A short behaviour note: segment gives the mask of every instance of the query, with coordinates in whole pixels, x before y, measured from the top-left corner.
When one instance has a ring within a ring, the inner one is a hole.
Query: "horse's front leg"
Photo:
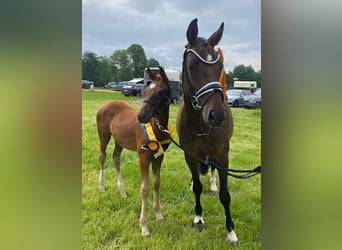
[[[233,244],[237,244],[238,240],[238,239],[234,230],[234,224],[231,217],[230,210],[230,203],[231,199],[227,186],[227,175],[219,170],[220,189],[219,194],[220,200],[224,208],[226,217],[226,227],[228,231],[227,237],[227,241],[228,241]]]
[[[160,192],[160,176],[161,164],[163,160],[163,155],[161,155],[161,156],[156,159],[155,159],[152,161],[153,177],[154,190],[153,203],[153,208],[155,212],[156,218],[158,220],[162,220],[163,218],[163,217],[160,211],[159,190]]]
[[[140,224],[143,236],[147,236],[150,234],[148,229],[147,226],[147,213],[148,205],[149,185],[149,169],[150,159],[145,155],[147,154],[140,154],[139,157],[140,164],[141,180],[141,189],[140,193],[141,197],[141,205]]]
[[[187,162],[189,166],[190,170],[192,174],[193,190],[195,197],[195,217],[193,223],[194,228],[198,231],[200,232],[203,230],[204,226],[204,221],[202,217],[202,208],[200,198],[201,198],[202,190],[203,189],[199,174],[198,165],[195,163]]]

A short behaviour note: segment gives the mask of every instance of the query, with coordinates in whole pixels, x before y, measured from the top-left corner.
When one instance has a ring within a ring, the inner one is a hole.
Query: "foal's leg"
[[[100,141],[100,152],[99,159],[100,163],[99,182],[99,188],[100,192],[104,192],[105,191],[104,182],[104,165],[106,157],[106,150],[111,134],[105,135],[99,133]]]
[[[211,167],[210,180],[210,190],[214,192],[217,192],[218,190],[216,183],[215,172],[215,168],[213,167]]]
[[[220,186],[219,198],[225,210],[226,220],[226,227],[228,231],[227,237],[227,241],[231,242],[231,243],[235,244],[239,241],[234,231],[234,224],[231,217],[230,210],[230,200],[231,200],[229,192],[227,186],[227,176],[225,173],[219,172]]]
[[[163,218],[163,217],[160,211],[159,193],[160,187],[160,176],[161,164],[163,159],[163,155],[152,161],[153,177],[154,190],[153,203],[153,208],[155,212],[156,218],[158,220],[162,220]]]
[[[119,145],[116,142],[115,144],[115,149],[114,147],[113,157],[114,165],[117,177],[117,183],[119,191],[122,197],[126,198],[127,196],[125,192],[125,190],[123,180],[121,175],[120,164],[120,156],[123,148]]]
[[[140,193],[141,197],[141,207],[140,224],[143,236],[147,236],[150,234],[148,229],[147,226],[147,211],[148,205],[149,185],[149,166],[150,160],[149,160],[147,155],[145,154],[140,154],[139,157],[141,176],[141,189]]]
[[[202,208],[200,200],[200,198],[202,191],[202,185],[200,181],[200,178],[199,173],[197,168],[193,169],[191,167],[190,171],[191,169],[193,184],[193,191],[195,195],[195,203],[196,201],[195,210],[195,217],[193,223],[194,228],[198,231],[201,232],[203,229],[204,219],[203,221],[202,214]]]

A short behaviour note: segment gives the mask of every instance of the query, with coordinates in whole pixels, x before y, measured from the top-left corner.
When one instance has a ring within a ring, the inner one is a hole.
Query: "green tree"
[[[82,57],[82,79],[93,81],[95,86],[100,83],[99,82],[100,64],[100,63],[96,54],[96,53],[89,51],[85,51]]]
[[[236,80],[237,79],[241,81],[256,81],[258,87],[261,87],[261,70],[260,70],[257,72],[255,72],[252,66],[238,65],[232,70],[234,71],[229,71],[226,75],[227,88],[231,88],[233,87],[234,79]]]
[[[147,65],[149,67],[156,67],[160,66],[160,64],[156,59],[152,58],[150,58],[149,60],[148,58]]]
[[[233,73],[234,78],[238,78],[241,81],[251,81],[255,80],[255,72],[252,66],[251,65],[246,67],[247,66],[241,65],[239,65],[234,68]]]
[[[122,49],[114,51],[114,52],[110,58],[111,59],[112,67],[112,72],[114,76],[115,81],[125,81],[129,80],[134,77],[133,76],[133,72],[128,55],[127,51],[123,49]]]
[[[260,88],[261,86],[261,70],[259,70],[259,71],[255,73],[255,79],[257,82],[257,87]]]
[[[103,86],[107,83],[111,81],[113,81],[113,77],[111,69],[111,62],[108,57],[104,56],[102,56],[98,58],[98,59],[100,67],[99,78],[99,84],[97,85]]]
[[[227,89],[232,88],[233,86],[234,81],[233,78],[234,78],[233,73],[232,71],[229,71],[228,74],[226,72],[226,77]]]
[[[144,73],[144,70],[147,64],[147,59],[144,50],[142,46],[138,44],[133,44],[127,49],[127,53],[131,63],[132,63],[133,77],[143,77]]]

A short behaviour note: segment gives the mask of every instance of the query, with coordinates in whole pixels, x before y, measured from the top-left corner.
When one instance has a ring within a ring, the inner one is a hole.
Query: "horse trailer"
[[[164,70],[169,80],[169,81],[171,88],[171,102],[173,103],[177,103],[181,100],[182,96],[181,77],[181,72],[177,70],[173,69],[166,69]],[[144,85],[147,86],[151,83],[151,80],[147,71],[147,68],[145,68],[144,73]],[[157,67],[150,67],[150,70],[154,73],[159,73],[159,68]]]

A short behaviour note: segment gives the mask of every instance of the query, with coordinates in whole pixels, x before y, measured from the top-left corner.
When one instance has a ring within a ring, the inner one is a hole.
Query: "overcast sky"
[[[198,17],[199,36],[207,38],[224,22],[224,33],[219,45],[223,50],[225,58],[224,64],[227,72],[232,71],[234,67],[240,64],[251,65],[255,71],[261,70],[261,5],[260,0],[218,0],[214,1],[208,0],[82,0],[82,51],[92,51],[99,55],[110,56],[115,50],[126,49],[133,44],[139,44],[144,48],[147,58],[154,58],[160,62],[162,66],[166,66],[177,69],[181,68],[183,50],[186,43],[186,31],[191,20]]]

